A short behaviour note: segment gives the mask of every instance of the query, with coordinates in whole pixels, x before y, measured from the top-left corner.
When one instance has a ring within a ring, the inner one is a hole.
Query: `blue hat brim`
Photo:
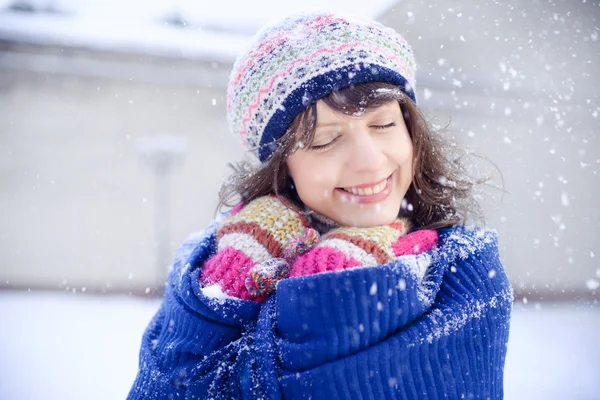
[[[290,94],[286,98],[283,104],[273,115],[266,126],[262,136],[258,153],[260,162],[266,161],[273,153],[277,147],[275,142],[283,136],[295,118],[311,104],[335,91],[363,83],[372,82],[386,82],[397,86],[410,98],[416,103],[416,98],[414,90],[403,76],[396,71],[377,65],[362,62],[359,69],[355,65],[351,65],[330,71],[306,81]]]

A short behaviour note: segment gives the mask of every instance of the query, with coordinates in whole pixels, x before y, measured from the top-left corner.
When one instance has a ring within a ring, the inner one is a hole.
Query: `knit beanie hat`
[[[239,136],[244,146],[264,163],[278,147],[276,141],[284,135],[294,118],[312,103],[336,90],[367,82],[384,82],[396,85],[415,102],[415,75],[416,63],[411,49],[403,37],[393,30],[371,20],[361,20],[328,13],[294,15],[262,29],[256,36],[254,45],[236,60],[230,78],[227,91],[227,108],[228,122],[232,133]]]

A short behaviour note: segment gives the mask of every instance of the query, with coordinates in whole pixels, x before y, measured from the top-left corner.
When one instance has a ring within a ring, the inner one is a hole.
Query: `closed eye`
[[[309,150],[323,150],[332,146],[337,140],[340,136],[338,136],[334,138],[334,139],[327,143],[322,145],[313,145],[309,147]],[[377,130],[381,130],[389,128],[396,126],[396,122],[391,122],[391,123],[384,125],[374,125],[371,127]]]
[[[310,146],[309,150],[323,150],[332,146],[337,140],[340,136],[338,136],[334,138],[334,139],[327,143],[322,145],[314,145]]]
[[[371,126],[375,129],[384,129],[389,128],[397,125],[395,124],[397,123],[393,122],[385,125],[379,125]]]

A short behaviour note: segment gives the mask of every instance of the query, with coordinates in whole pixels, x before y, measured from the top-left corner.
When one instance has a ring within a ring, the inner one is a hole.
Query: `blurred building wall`
[[[501,256],[516,290],[521,296],[553,298],[564,296],[597,296],[600,277],[600,264],[596,256],[600,250],[600,216],[596,202],[600,194],[598,174],[600,159],[599,117],[600,47],[598,24],[600,20],[600,2],[524,1],[467,2],[454,0],[441,2],[401,1],[381,17],[382,21],[403,33],[415,52],[420,72],[417,77],[418,101],[441,127],[449,123],[449,139],[498,165],[504,183],[497,172],[491,184],[504,187],[507,193],[486,187],[480,201],[484,209],[487,225],[498,230]],[[487,161],[471,156],[471,162],[490,172],[494,172]]]
[[[240,146],[227,134],[222,87],[212,88],[172,76],[187,68],[186,61],[144,59],[113,54],[91,54],[83,50],[73,50],[66,54],[58,48],[43,48],[3,44],[1,51],[21,57],[22,67],[0,69],[0,202],[0,218],[3,222],[0,244],[2,256],[0,271],[2,286],[122,290],[155,287],[158,280],[164,278],[168,265],[157,266],[157,190],[170,192],[170,259],[179,243],[191,233],[202,229],[214,215],[218,186],[227,173],[226,162],[242,157]],[[169,134],[185,144],[184,154],[176,160],[171,172],[170,187],[156,188],[156,170],[140,150],[143,138]],[[70,72],[59,65],[73,65],[83,61],[96,61],[99,71]],[[196,73],[218,75],[218,67],[195,63]],[[119,76],[104,76],[103,64],[118,66]],[[163,77],[140,73],[147,65]]]
[[[51,46],[0,42],[0,220],[4,221],[0,234],[0,285],[9,286],[141,291],[164,278],[168,262],[157,261],[157,175],[139,149],[142,138],[168,134],[186,147],[171,170],[169,187],[159,188],[170,193],[169,257],[186,236],[203,228],[214,214],[217,188],[227,173],[226,163],[243,157],[241,148],[227,130],[224,105],[225,83],[232,64]],[[489,226],[499,231],[502,258],[517,291],[524,296],[594,295],[600,272],[597,260],[600,219],[595,202],[599,195],[597,171],[600,160],[598,130],[598,3],[485,2],[456,2],[400,2],[381,16],[381,21],[404,33],[416,52],[419,69],[417,88],[419,104],[437,125],[449,124],[449,138],[494,162],[502,172],[506,193],[487,187],[481,200]]]

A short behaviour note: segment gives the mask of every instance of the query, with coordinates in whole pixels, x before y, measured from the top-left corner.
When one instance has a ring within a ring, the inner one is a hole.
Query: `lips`
[[[386,180],[384,180],[379,183],[372,186],[343,188],[343,190],[355,195],[360,195],[362,196],[367,195],[371,195],[379,193],[384,190],[387,184]]]
[[[391,192],[392,182],[392,176],[389,177],[379,182],[364,184],[347,188],[337,188],[336,190],[342,195],[342,199],[348,200],[359,203],[370,203],[382,201],[388,197]]]
[[[370,183],[366,183],[350,187],[341,187],[340,189],[356,195],[369,195],[376,194],[380,192],[386,187],[387,181],[391,175],[383,179]]]

